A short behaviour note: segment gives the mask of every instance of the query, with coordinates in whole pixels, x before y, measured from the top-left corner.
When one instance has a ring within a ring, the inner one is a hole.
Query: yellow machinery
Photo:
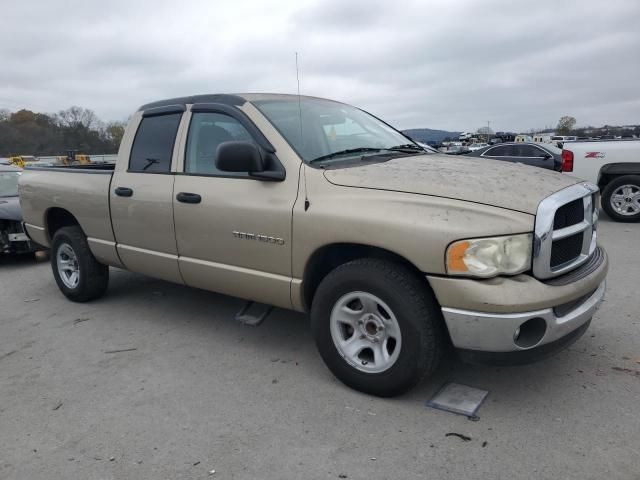
[[[55,159],[55,163],[62,165],[84,165],[91,164],[91,159],[89,155],[85,154],[76,154],[74,150],[69,150],[66,155],[51,157],[42,157],[42,161],[49,162]],[[31,163],[40,161],[39,159],[33,156],[23,155],[10,156],[9,159],[10,163],[18,167],[23,168]]]
[[[19,155],[17,156],[13,156],[9,157],[9,159],[10,163],[18,167],[23,168],[24,168],[27,163],[34,162],[38,160],[33,156],[23,155]]]
[[[80,164],[84,165],[92,163],[91,162],[90,156],[85,154],[80,154],[70,153],[65,156],[56,156],[58,163],[65,165],[75,165]]]

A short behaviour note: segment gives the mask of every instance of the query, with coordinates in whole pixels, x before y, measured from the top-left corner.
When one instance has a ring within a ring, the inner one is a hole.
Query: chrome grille
[[[598,213],[598,189],[595,185],[588,183],[580,183],[559,191],[543,200],[538,207],[536,218],[534,246],[533,272],[536,277],[543,279],[555,277],[572,270],[585,263],[596,248],[596,236]]]
[[[578,199],[568,203],[557,209],[554,216],[554,230],[558,230],[578,223],[584,220],[584,211],[582,198]]]
[[[582,251],[583,239],[583,232],[581,232],[576,234],[553,242],[551,252],[550,265],[552,269],[557,268],[564,264],[572,261],[580,255]]]

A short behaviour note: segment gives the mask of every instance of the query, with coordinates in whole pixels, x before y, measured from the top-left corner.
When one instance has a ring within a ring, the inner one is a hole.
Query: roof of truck
[[[138,107],[140,111],[153,108],[200,103],[220,103],[233,106],[240,106],[249,101],[284,99],[297,99],[299,95],[293,94],[263,93],[240,93],[238,94],[206,94],[178,97],[148,103]],[[301,98],[318,100],[333,101],[333,100],[310,96],[300,95]]]

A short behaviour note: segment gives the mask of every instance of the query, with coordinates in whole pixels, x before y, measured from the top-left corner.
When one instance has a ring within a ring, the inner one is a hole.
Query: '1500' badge
[[[586,152],[585,154],[585,158],[605,158],[605,156],[606,156],[604,152]]]
[[[260,234],[246,233],[248,232],[233,231],[233,237],[240,239],[252,240],[260,242],[273,244],[278,245],[284,245],[285,241],[281,238]]]

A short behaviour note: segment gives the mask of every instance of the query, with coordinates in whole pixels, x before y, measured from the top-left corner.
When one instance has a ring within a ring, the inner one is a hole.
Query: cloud
[[[0,108],[55,111],[77,104],[92,109],[104,120],[123,119],[141,103],[184,94],[253,91],[296,92],[295,51],[299,52],[302,93],[337,99],[358,105],[401,128],[426,127],[473,131],[489,121],[495,130],[525,130],[555,124],[561,115],[575,115],[579,125],[638,123],[640,61],[636,60],[640,37],[636,22],[640,14],[640,3],[634,0],[610,2],[605,7],[595,0],[559,2],[543,0],[534,3],[416,0],[401,2],[352,0],[254,1],[218,1],[96,2],[51,0],[37,5],[14,2],[3,8],[5,42],[0,50]]]

